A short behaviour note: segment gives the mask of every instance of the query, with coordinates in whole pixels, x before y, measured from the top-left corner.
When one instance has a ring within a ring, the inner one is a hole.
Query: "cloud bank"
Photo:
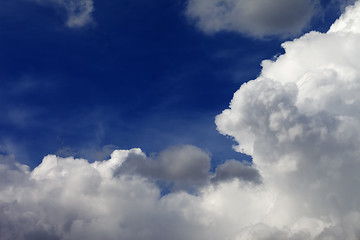
[[[184,146],[167,149],[154,158],[148,158],[140,149],[122,150],[114,150],[109,160],[90,163],[86,159],[63,158],[52,155],[46,156],[38,167],[31,171],[26,166],[16,163],[12,157],[2,156],[0,163],[0,234],[2,240],[33,239],[41,240],[46,239],[155,239],[198,239],[204,237],[211,239],[213,233],[206,233],[209,226],[216,224],[215,219],[219,213],[211,211],[213,202],[223,194],[204,199],[188,192],[204,195],[214,194],[214,187],[209,183],[212,179],[217,178],[216,173],[209,172],[210,158],[206,153],[193,146]],[[241,175],[250,171],[250,166],[242,167],[247,169],[223,178],[227,166],[221,168],[221,179],[216,179],[217,184],[225,183],[228,187],[236,189],[240,185],[246,186],[259,185],[255,169],[251,172],[255,177],[253,182],[250,174]],[[174,186],[173,190],[168,195],[162,196],[158,185],[159,181],[163,181]],[[241,169],[242,163],[232,164]],[[231,194],[231,189],[227,189],[227,194]],[[217,233],[217,237],[222,236]]]
[[[298,34],[307,26],[312,18],[317,12],[318,1],[314,0],[274,0],[270,1],[256,0],[189,0],[187,4],[186,14],[196,25],[199,29],[209,34],[221,31],[234,31],[255,37],[261,37],[275,35],[286,36]]]
[[[37,3],[42,4],[49,4],[57,8],[60,8],[65,10],[67,16],[66,25],[70,28],[80,28],[85,26],[93,22],[92,14],[94,10],[94,4],[93,0],[35,0]]]
[[[46,156],[41,164],[33,170],[16,162],[11,156],[2,156],[0,163],[0,239],[59,239],[64,240],[87,239],[140,239],[155,240],[163,239],[196,240],[200,239],[217,240],[221,239],[230,240],[356,240],[360,238],[360,195],[358,191],[360,164],[360,55],[360,1],[350,8],[335,22],[327,33],[312,32],[292,41],[282,44],[286,52],[273,61],[267,60],[262,63],[263,69],[258,78],[243,85],[235,94],[229,108],[215,119],[220,132],[233,137],[238,143],[236,150],[253,156],[252,166],[231,160],[219,166],[214,173],[210,172],[210,156],[194,146],[186,146],[170,148],[155,156],[148,157],[139,149],[113,151],[110,160],[89,163],[86,159],[62,158],[52,155]],[[170,189],[167,195],[160,194],[162,184]]]
[[[360,47],[360,1],[348,8],[346,12],[335,22],[327,33],[311,32],[298,39],[283,44],[286,53],[274,61],[262,61],[263,70],[258,78],[243,85],[234,95],[230,107],[217,117],[216,122],[220,132],[233,137],[238,143],[236,150],[253,156],[254,163],[264,179],[264,185],[277,197],[271,208],[276,211],[276,218],[269,222],[270,226],[286,226],[290,229],[296,228],[310,233],[316,239],[360,239],[360,229],[357,224],[360,210],[360,195],[356,190],[360,180],[357,174],[360,170],[360,116],[358,110],[360,106],[360,63],[359,59]]]

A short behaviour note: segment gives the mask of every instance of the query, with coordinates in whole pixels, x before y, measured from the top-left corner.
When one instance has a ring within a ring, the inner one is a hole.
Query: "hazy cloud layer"
[[[46,156],[38,167],[31,171],[25,165],[16,164],[12,156],[0,157],[0,235],[3,240],[34,239],[59,239],[63,240],[90,239],[158,240],[163,239],[196,240],[200,239],[215,240],[327,240],[331,239],[356,240],[360,238],[360,195],[358,191],[360,164],[360,43],[360,1],[353,7],[348,8],[346,13],[325,33],[311,32],[298,39],[282,44],[286,52],[274,61],[264,61],[262,72],[258,78],[245,84],[236,92],[229,108],[215,119],[220,132],[232,136],[238,143],[237,150],[253,156],[253,166],[231,160],[219,166],[214,173],[209,172],[210,158],[208,154],[194,146],[183,146],[168,149],[154,156],[147,156],[139,149],[113,151],[110,160],[89,163],[86,159],[62,158],[52,155]],[[162,197],[158,185],[159,180],[174,185],[169,194]]]
[[[56,7],[62,8],[66,12],[67,16],[66,25],[71,28],[78,28],[83,27],[92,22],[93,22],[92,14],[94,10],[94,4],[93,0],[31,0],[41,4],[47,4]]]
[[[258,0],[189,0],[187,6],[186,13],[189,18],[193,20],[197,27],[206,33],[215,33],[221,31],[236,31],[248,35],[258,37],[262,37],[270,35],[277,35],[286,36],[300,33],[308,24],[317,11],[317,0],[274,0],[270,1]]]

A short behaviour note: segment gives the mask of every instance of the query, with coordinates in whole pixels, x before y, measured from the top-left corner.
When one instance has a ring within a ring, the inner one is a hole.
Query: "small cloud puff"
[[[254,37],[275,36],[289,36],[301,33],[303,29],[307,27],[311,19],[318,11],[318,0],[274,0],[270,1],[256,0],[189,0],[187,4],[186,15],[193,21],[199,29],[209,34],[215,33],[221,31],[232,31],[239,32]]]

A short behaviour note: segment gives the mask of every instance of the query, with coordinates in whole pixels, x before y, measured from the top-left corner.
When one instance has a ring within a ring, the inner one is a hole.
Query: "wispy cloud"
[[[36,2],[40,4],[49,4],[55,7],[64,9],[66,13],[67,17],[66,24],[69,28],[80,28],[85,26],[93,22],[92,14],[94,10],[94,4],[93,0],[33,0]]]

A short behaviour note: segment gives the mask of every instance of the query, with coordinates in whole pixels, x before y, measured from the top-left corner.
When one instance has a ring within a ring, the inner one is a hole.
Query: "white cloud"
[[[303,231],[313,237],[300,237],[300,239],[340,239],[359,239],[360,233],[357,223],[360,210],[360,195],[356,189],[360,182],[358,175],[360,168],[360,126],[360,94],[360,23],[359,19],[360,9],[360,1],[353,6],[348,7],[346,12],[333,25],[327,33],[311,32],[298,39],[284,43],[285,54],[280,56],[274,61],[267,60],[262,63],[263,69],[258,78],[243,85],[235,94],[228,109],[218,116],[216,122],[220,132],[233,137],[238,143],[236,150],[252,155],[254,163],[262,175],[264,184],[275,197],[271,208],[275,218],[263,227],[248,230],[240,234],[239,239],[248,234],[255,237],[249,239],[262,239],[258,234],[277,236],[277,232],[268,227],[285,227],[291,231],[275,239],[297,239],[293,232]]]
[[[317,12],[318,0],[274,0],[270,1],[258,0],[189,0],[187,6],[186,13],[188,17],[194,21],[198,28],[207,33],[215,33],[221,31],[234,31],[256,37],[262,37],[272,35],[277,35],[286,36],[300,33],[309,23],[312,18]]]
[[[208,172],[210,161],[209,155],[196,147],[186,146],[171,148],[155,156],[148,157],[139,149],[113,151],[110,160],[89,163],[86,159],[62,158],[51,155],[45,157],[42,163],[32,171],[25,166],[16,164],[11,156],[0,158],[0,233],[1,239],[59,239],[63,240],[90,239],[156,240],[160,239],[255,240],[323,240],[334,239],[355,240],[360,238],[360,195],[358,191],[360,164],[360,96],[360,25],[357,19],[360,9],[360,2],[352,7],[325,33],[311,32],[298,39],[283,44],[286,53],[273,61],[264,61],[262,72],[258,78],[243,85],[235,94],[230,107],[217,117],[216,122],[220,132],[234,137],[239,144],[235,149],[253,155],[253,166],[231,161],[226,162],[218,167],[215,173]],[[175,184],[173,190],[165,196],[161,196],[158,181]]]
[[[0,157],[0,235],[2,240],[10,239],[14,240],[21,239],[130,239],[197,239],[201,238],[212,239],[212,234],[218,236],[223,233],[206,232],[208,225],[215,221],[213,213],[202,210],[212,204],[209,198],[204,203],[202,197],[192,195],[181,189],[194,191],[193,187],[199,187],[196,192],[200,195],[213,194],[214,189],[210,183],[210,179],[214,176],[209,172],[210,164],[210,158],[206,153],[193,146],[182,146],[167,149],[154,158],[148,158],[140,149],[122,150],[114,150],[109,160],[90,163],[86,159],[63,158],[52,155],[46,156],[38,167],[31,171],[28,167],[15,163],[13,157]],[[252,181],[246,174],[246,181],[242,181],[241,172],[232,176],[232,181],[228,177],[225,184],[234,189],[240,184],[246,186]],[[165,196],[160,196],[160,190],[156,183],[161,180],[174,184],[174,190]],[[218,178],[217,182],[220,186],[223,182]]]
[[[33,0],[40,4],[48,4],[64,9],[67,15],[66,25],[71,28],[80,28],[85,26],[93,22],[92,14],[94,10],[94,4],[93,0]]]

